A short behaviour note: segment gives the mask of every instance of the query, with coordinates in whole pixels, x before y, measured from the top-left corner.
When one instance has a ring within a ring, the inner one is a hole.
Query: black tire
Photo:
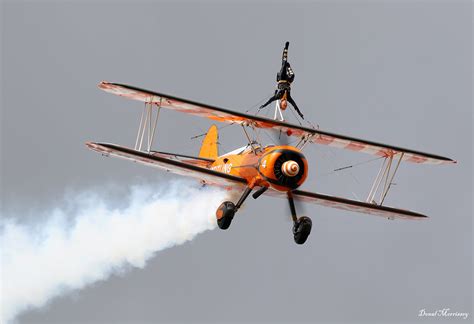
[[[301,216],[303,217],[298,218],[294,225],[293,229],[294,239],[295,243],[300,245],[305,243],[308,237],[311,232],[312,224],[312,222],[310,218],[305,216]]]
[[[219,228],[223,230],[224,230],[228,229],[231,224],[233,218],[235,214],[235,206],[233,202],[227,201],[222,203],[219,207],[216,212],[217,223]],[[221,216],[219,219],[219,214],[221,214]]]

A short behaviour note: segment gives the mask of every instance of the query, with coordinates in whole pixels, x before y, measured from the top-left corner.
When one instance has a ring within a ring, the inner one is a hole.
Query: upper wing
[[[273,129],[283,132],[290,136],[306,137],[311,142],[375,155],[385,157],[393,156],[398,153],[404,153],[402,160],[416,163],[435,164],[455,163],[455,161],[449,158],[441,156],[365,140],[306,127],[291,124],[262,117],[250,115],[171,96],[122,84],[105,82],[99,83],[99,88],[107,92],[128,98],[145,102],[158,104],[162,107],[207,118],[221,122],[234,123],[250,125],[258,128]]]
[[[312,203],[328,207],[357,212],[390,218],[407,219],[426,219],[427,216],[416,212],[395,208],[371,204],[369,203],[342,198],[323,194],[303,191],[299,190],[292,191],[293,199],[301,201]],[[268,190],[267,193],[272,196],[284,198],[287,198],[286,193],[273,190]]]
[[[121,158],[130,160],[147,165],[163,169],[170,172],[199,179],[205,183],[224,187],[235,186],[245,186],[248,182],[243,178],[227,174],[211,170],[193,163],[183,162],[175,158],[170,158],[171,156],[176,157],[182,156],[169,153],[164,153],[154,152],[148,153],[131,149],[113,144],[105,143],[99,143],[87,142],[86,146],[91,149],[105,155],[110,155]]]

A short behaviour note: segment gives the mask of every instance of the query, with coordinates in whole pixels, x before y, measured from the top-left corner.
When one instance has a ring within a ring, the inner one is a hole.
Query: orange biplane
[[[235,214],[252,191],[254,200],[264,193],[287,199],[290,207],[293,224],[294,241],[298,244],[304,244],[311,231],[312,223],[310,218],[305,216],[297,217],[295,201],[301,201],[351,211],[386,217],[390,219],[424,219],[426,216],[416,212],[384,206],[383,203],[399,165],[403,161],[421,164],[444,164],[457,163],[451,159],[436,155],[336,134],[309,127],[299,126],[285,122],[281,111],[286,107],[285,96],[276,102],[274,119],[232,111],[118,83],[101,82],[98,87],[107,92],[145,103],[134,148],[129,148],[113,144],[88,142],[87,147],[100,153],[130,160],[171,172],[199,179],[204,184],[215,185],[242,192],[240,198],[236,202],[224,201],[215,212],[219,228],[228,229]],[[326,145],[374,155],[382,158],[383,162],[372,186],[366,201],[359,201],[312,192],[298,190],[307,177],[309,165],[301,150],[310,143]],[[222,155],[218,151],[218,129],[214,124],[209,128],[197,157],[151,150],[159,114],[161,107],[210,119],[215,121],[241,125],[249,143],[245,146]],[[249,130],[266,129],[299,139],[296,145],[263,145],[250,137]],[[380,195],[379,202],[375,198],[376,194]]]

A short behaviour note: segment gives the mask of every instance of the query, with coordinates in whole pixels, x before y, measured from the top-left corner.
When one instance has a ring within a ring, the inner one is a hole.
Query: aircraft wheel
[[[306,241],[311,231],[312,226],[312,222],[310,218],[305,216],[301,216],[303,217],[298,218],[294,225],[293,229],[294,239],[295,243],[300,244],[304,244]]]
[[[224,230],[228,229],[231,223],[235,213],[235,208],[236,210],[234,203],[229,201],[224,201],[219,207],[216,212],[216,216],[218,225],[219,228]]]

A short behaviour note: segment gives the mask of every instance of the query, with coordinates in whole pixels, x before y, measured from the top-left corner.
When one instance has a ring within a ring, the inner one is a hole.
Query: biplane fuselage
[[[287,191],[296,189],[306,180],[308,172],[308,164],[306,159],[299,149],[292,146],[269,146],[262,148],[258,146],[248,147],[238,154],[226,154],[219,157],[210,165],[210,169],[216,171],[233,175],[246,179],[250,187],[271,187],[279,191]],[[284,164],[290,162],[296,162],[294,173],[286,173],[282,170]]]

